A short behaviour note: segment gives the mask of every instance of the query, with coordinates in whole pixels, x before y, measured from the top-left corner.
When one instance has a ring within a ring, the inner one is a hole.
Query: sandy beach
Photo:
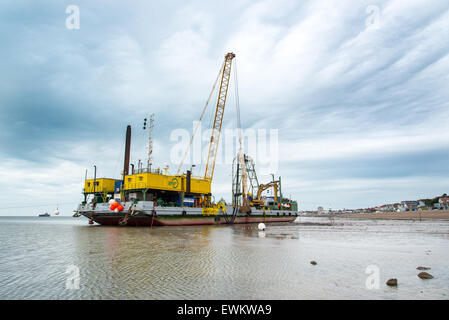
[[[406,220],[410,219],[414,220],[418,219],[427,220],[449,220],[449,210],[427,210],[420,212],[416,211],[406,212],[390,212],[374,213],[352,214],[344,214],[332,215],[335,217],[345,218],[360,219],[379,219],[402,220]]]

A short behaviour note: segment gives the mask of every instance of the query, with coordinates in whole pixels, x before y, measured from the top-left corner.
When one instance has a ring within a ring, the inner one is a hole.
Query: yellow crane
[[[189,145],[186,150],[178,168],[177,174],[179,175],[181,171],[183,163],[188,153],[193,141],[195,135],[206,110],[219,79],[221,78],[216,107],[212,132],[210,140],[208,156],[205,170],[204,179],[210,182],[212,181],[217,153],[223,118],[226,101],[231,75],[232,60],[236,57],[234,53],[226,53],[224,61],[222,67],[221,67],[209,96],[204,107],[198,123],[195,128],[191,137]]]
[[[225,59],[222,71],[220,87],[217,102],[213,127],[210,142],[209,149],[204,178],[207,180],[212,181],[217,153],[222,124],[225,106],[230,79],[231,71],[232,61],[235,56],[235,53],[226,53]]]

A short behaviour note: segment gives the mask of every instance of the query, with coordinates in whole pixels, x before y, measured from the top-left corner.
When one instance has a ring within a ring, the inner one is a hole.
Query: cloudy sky
[[[448,0],[322,1],[309,0],[286,1],[75,1],[36,1],[2,0],[0,4],[0,183],[1,215],[34,215],[45,210],[52,212],[58,203],[63,215],[69,215],[82,198],[81,192],[86,168],[90,177],[93,173],[93,164],[97,165],[99,176],[118,177],[122,168],[125,125],[133,126],[132,160],[145,159],[147,134],[142,129],[142,119],[155,112],[155,163],[162,167],[168,164],[170,173],[176,172],[176,165],[170,162],[169,153],[175,142],[170,141],[170,134],[177,129],[192,130],[192,121],[198,119],[226,52],[236,53],[242,127],[253,129],[278,129],[280,160],[276,174],[282,176],[284,194],[298,199],[301,209],[314,209],[318,206],[337,208],[364,207],[449,193],[449,4]],[[225,163],[216,166],[213,190],[217,198],[230,199],[231,165]],[[68,29],[66,8],[74,4],[80,9],[80,29]],[[225,114],[224,126],[231,129],[236,123],[235,97],[231,93]],[[261,175],[259,180],[268,181],[269,175]]]

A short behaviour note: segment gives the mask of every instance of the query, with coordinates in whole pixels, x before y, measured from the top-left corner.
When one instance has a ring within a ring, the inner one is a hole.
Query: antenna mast
[[[153,159],[152,157],[153,149],[153,137],[154,119],[154,113],[150,115],[149,126],[149,141],[148,160],[148,171],[151,172],[151,167]]]

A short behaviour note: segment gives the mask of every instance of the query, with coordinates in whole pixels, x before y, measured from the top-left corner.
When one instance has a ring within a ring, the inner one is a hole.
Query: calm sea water
[[[265,233],[259,232],[254,225],[140,228],[89,226],[85,218],[53,217],[48,218],[28,217],[0,217],[0,299],[449,299],[449,221],[362,221],[336,219],[333,226],[318,226],[291,224],[269,225]],[[367,266],[379,270],[380,285],[378,289],[367,289]],[[67,279],[74,275],[72,264],[79,269],[79,289],[67,289]],[[435,279],[421,280],[417,276],[416,266],[428,266]],[[398,278],[398,288],[386,287],[385,282],[390,278]],[[310,264],[311,259],[317,261],[316,267]]]

